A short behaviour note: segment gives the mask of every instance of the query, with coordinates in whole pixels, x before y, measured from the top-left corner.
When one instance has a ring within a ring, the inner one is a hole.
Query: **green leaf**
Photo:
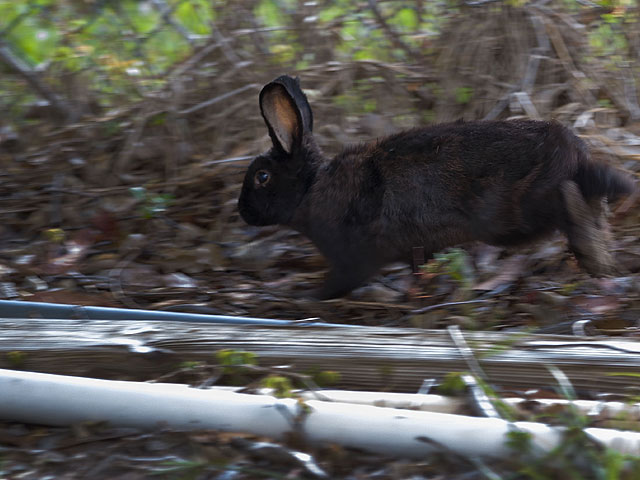
[[[517,452],[523,453],[527,453],[531,450],[531,446],[532,434],[528,432],[513,429],[506,434],[507,438],[506,445]]]
[[[223,349],[216,352],[216,357],[219,363],[224,366],[257,365],[257,357],[255,353],[251,352],[242,351],[227,349]]]
[[[438,388],[438,392],[444,395],[458,395],[466,390],[466,384],[462,377],[465,374],[461,372],[449,372],[444,378]]]
[[[390,21],[391,24],[401,27],[404,31],[415,31],[418,26],[418,17],[414,9],[410,8],[403,8],[396,13]]]
[[[452,248],[443,253],[436,253],[433,259],[423,266],[424,270],[429,273],[443,273],[449,276],[457,282],[464,288],[469,288],[473,282],[473,269],[467,253],[463,250],[458,248]]]
[[[460,104],[466,104],[470,102],[473,96],[473,88],[469,87],[458,87],[455,92],[456,102]]]
[[[340,372],[334,371],[324,370],[317,373],[313,375],[313,379],[318,386],[325,387],[336,385],[340,381],[341,377]]]
[[[263,387],[273,389],[274,391],[274,396],[278,398],[290,398],[293,396],[292,392],[293,386],[289,378],[281,376],[271,375],[261,381]]]
[[[345,14],[345,9],[336,5],[335,5],[322,9],[319,14],[318,17],[321,22],[329,22]]]
[[[150,32],[155,29],[162,20],[161,16],[157,9],[151,7],[150,3],[133,1],[128,0],[126,1],[122,1],[121,5],[128,20],[128,23],[135,28],[135,33],[140,33],[145,34]]]
[[[13,368],[22,368],[28,355],[24,352],[20,351],[11,351],[6,354],[8,361],[9,365]]]
[[[619,376],[623,377],[625,376],[627,377],[640,378],[640,373],[630,372],[609,372],[611,373],[606,373],[607,376]]]
[[[199,35],[209,35],[211,32],[209,25],[215,18],[215,12],[211,7],[209,2],[204,0],[191,0],[191,1],[181,3],[175,11],[175,18],[189,31]]]
[[[281,25],[281,12],[278,6],[275,1],[271,0],[262,0],[255,8],[255,12],[256,16],[260,18],[265,26],[271,27],[275,27]]]

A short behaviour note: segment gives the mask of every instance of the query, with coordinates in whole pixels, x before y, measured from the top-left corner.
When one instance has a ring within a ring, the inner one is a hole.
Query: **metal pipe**
[[[0,318],[30,318],[63,319],[112,320],[180,321],[185,322],[238,324],[245,324],[265,326],[296,326],[353,327],[353,325],[337,324],[330,324],[318,321],[270,319],[247,317],[186,313],[90,306],[20,301],[11,301],[1,300],[0,305]]]

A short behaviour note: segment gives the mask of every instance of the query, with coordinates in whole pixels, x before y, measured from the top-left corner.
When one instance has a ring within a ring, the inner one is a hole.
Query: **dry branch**
[[[377,4],[377,0],[368,0],[369,7],[373,13],[376,20],[391,42],[395,47],[404,51],[408,57],[415,60],[421,57],[420,53],[414,50],[402,40],[400,36],[388,23],[383,16]]]
[[[48,101],[59,117],[66,121],[74,121],[77,115],[67,102],[49,88],[40,77],[37,72],[31,69],[14,54],[6,43],[0,40],[0,60],[12,71],[24,78],[34,91],[43,98]]]

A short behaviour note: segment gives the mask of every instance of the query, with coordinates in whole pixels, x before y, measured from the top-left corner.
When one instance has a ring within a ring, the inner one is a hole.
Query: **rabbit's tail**
[[[623,196],[629,195],[636,191],[637,188],[635,183],[631,178],[615,168],[605,163],[597,162],[587,158],[583,158],[578,163],[578,168],[574,180],[578,185],[584,197],[588,199],[594,197],[605,197],[612,202]]]

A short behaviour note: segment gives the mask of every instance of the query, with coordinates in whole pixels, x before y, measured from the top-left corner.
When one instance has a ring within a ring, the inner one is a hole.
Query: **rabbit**
[[[605,202],[635,191],[635,184],[630,177],[606,164],[591,159],[586,144],[567,128],[554,121],[515,120],[501,121],[460,121],[410,129],[367,143],[346,147],[333,158],[325,157],[313,138],[313,113],[297,79],[284,75],[265,85],[259,96],[260,109],[273,145],[269,151],[256,157],[248,167],[238,201],[238,211],[247,224],[259,226],[278,224],[293,228],[309,238],[328,261],[330,268],[323,285],[313,296],[322,299],[341,297],[362,284],[387,263],[398,261],[411,262],[413,247],[423,247],[426,258],[447,247],[476,240],[496,246],[512,246],[534,241],[558,229],[567,235],[569,246],[581,267],[594,276],[603,276],[615,271],[609,252]]]

